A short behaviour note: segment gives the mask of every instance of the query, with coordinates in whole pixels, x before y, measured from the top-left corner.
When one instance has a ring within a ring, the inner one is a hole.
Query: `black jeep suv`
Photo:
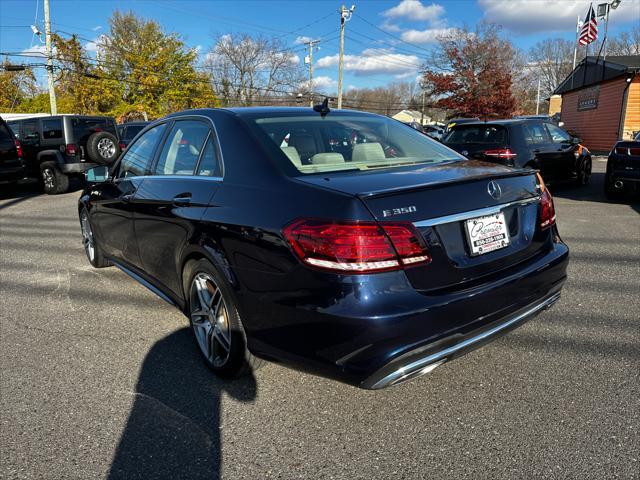
[[[14,133],[0,116],[0,183],[8,183],[17,181],[21,179],[25,176],[25,167],[22,158],[22,151],[19,141],[14,137]]]
[[[40,179],[45,192],[49,194],[65,193],[68,189],[70,176],[82,176],[87,169],[100,165],[110,166],[118,157],[120,152],[115,120],[111,117],[95,116],[61,115],[19,120],[8,122],[16,137],[22,146],[23,156],[27,169],[26,175]]]

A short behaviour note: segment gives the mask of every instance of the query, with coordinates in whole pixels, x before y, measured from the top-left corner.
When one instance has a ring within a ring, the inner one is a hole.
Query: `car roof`
[[[543,120],[536,118],[517,118],[513,119],[494,120],[488,121],[481,121],[467,122],[459,126],[463,127],[468,127],[476,125],[498,125],[503,126],[518,125]],[[454,129],[458,127],[458,125],[453,127]]]
[[[145,126],[151,123],[150,121],[133,121],[135,122],[130,122],[122,123],[117,125],[118,127],[133,126]]]

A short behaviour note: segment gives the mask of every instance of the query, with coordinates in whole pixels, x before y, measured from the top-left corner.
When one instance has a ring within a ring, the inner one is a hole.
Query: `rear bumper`
[[[376,372],[362,383],[361,387],[367,389],[380,389],[415,378],[431,371],[446,361],[453,359],[477,348],[487,343],[517,327],[546,309],[550,308],[560,297],[560,292],[556,292],[515,313],[463,338],[455,337],[451,339],[451,346],[445,347],[437,345],[421,347],[391,362]]]
[[[86,162],[78,162],[76,163],[66,163],[59,165],[60,171],[67,174],[82,173],[98,165],[96,163]]]
[[[0,182],[12,182],[20,180],[26,176],[26,170],[25,165],[22,164],[18,165],[12,165],[10,166],[0,165]]]
[[[293,278],[289,276],[262,278],[254,272],[250,280],[255,285],[268,285],[268,290],[239,295],[240,310],[248,335],[248,347],[255,355],[364,388],[379,388],[396,383],[406,374],[418,372],[442,360],[449,360],[481,345],[519,325],[556,301],[565,280],[569,254],[567,247],[558,238],[547,252],[513,268],[498,279],[465,289],[426,293],[415,290],[402,271],[374,275],[341,277],[332,284],[322,281],[321,276]]]

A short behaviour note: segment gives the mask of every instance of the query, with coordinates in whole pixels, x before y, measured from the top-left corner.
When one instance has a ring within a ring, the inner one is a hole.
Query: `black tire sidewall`
[[[109,165],[113,164],[120,154],[117,138],[109,132],[102,132],[95,132],[88,138],[86,148],[89,160],[102,165]],[[106,158],[101,155],[98,149],[98,143],[105,138],[110,139],[113,143],[115,148],[114,153],[110,158]]]
[[[50,195],[54,195],[66,192],[69,186],[69,180],[68,176],[60,172],[54,164],[45,164],[41,166],[41,173],[40,178],[42,186],[44,192]],[[53,178],[54,184],[52,188],[47,187],[46,183],[44,179],[44,174],[45,170],[49,170],[51,173]]]
[[[185,314],[189,319],[193,331],[193,326],[190,316],[190,296],[192,281],[198,273],[205,273],[211,276],[221,290],[226,305],[230,327],[230,333],[231,343],[229,357],[223,366],[215,366],[202,355],[203,360],[207,366],[219,376],[225,378],[235,378],[247,372],[247,360],[248,354],[246,336],[238,311],[235,299],[225,279],[209,261],[205,259],[189,261],[185,266],[183,276],[183,288],[185,299]],[[194,341],[199,353],[200,348],[194,335]]]

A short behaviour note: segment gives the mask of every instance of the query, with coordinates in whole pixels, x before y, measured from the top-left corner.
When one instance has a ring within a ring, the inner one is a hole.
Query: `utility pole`
[[[340,26],[340,39],[339,62],[338,92],[338,109],[342,109],[342,95],[343,73],[344,43],[344,37],[345,23],[350,20],[355,9],[355,5],[352,5],[350,9],[347,9],[343,4],[339,10],[341,23]]]
[[[536,113],[537,116],[539,113],[540,98],[541,88],[541,79],[540,75],[538,81],[537,94]]]
[[[421,126],[424,126],[424,121],[425,111],[424,113],[425,107],[425,90],[423,85],[421,84],[422,91],[421,98]]]
[[[308,58],[309,68],[309,81],[310,103],[310,107],[313,107],[314,103],[314,98],[313,75],[313,49],[316,44],[319,43],[319,40],[311,40],[304,43],[309,46],[309,54]]]
[[[47,61],[48,83],[50,102],[51,115],[57,115],[57,105],[54,87],[53,64],[53,57],[51,35],[51,28],[50,13],[49,0],[44,0],[45,33]]]

